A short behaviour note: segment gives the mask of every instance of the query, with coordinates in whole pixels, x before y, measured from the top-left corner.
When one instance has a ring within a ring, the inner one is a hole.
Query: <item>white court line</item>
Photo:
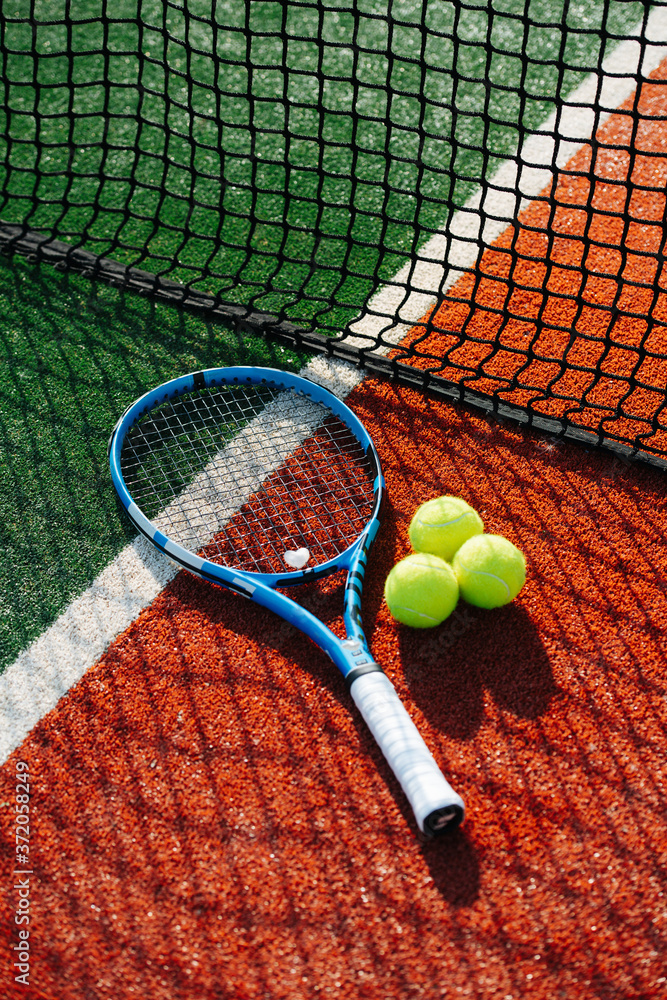
[[[527,205],[547,187],[553,178],[552,162],[562,169],[593,133],[635,92],[638,73],[647,78],[667,55],[667,8],[654,8],[648,18],[643,62],[640,68],[641,47],[638,39],[642,24],[637,25],[628,39],[615,48],[603,62],[603,77],[591,73],[567,99],[558,118],[555,111],[523,143],[517,159],[503,162],[486,187],[472,196],[463,208],[455,213],[446,227],[433,235],[417,253],[416,258],[400,269],[393,279],[372,296],[363,315],[350,326],[353,335],[342,338],[344,343],[366,348],[381,341],[385,353],[402,340],[415,323],[419,322],[476,261],[480,255],[480,244],[490,246]],[[592,104],[601,109],[595,114]]]
[[[555,151],[557,165],[563,166],[597,127],[592,110],[565,106],[556,134],[556,116],[552,114],[521,148],[519,168],[514,160],[503,163],[484,192],[472,197],[443,231],[435,234],[418,253],[416,262],[405,266],[371,299],[367,310],[354,325],[354,335],[345,341],[368,345],[381,335],[385,352],[395,345],[479,256],[479,238],[487,245],[497,238],[530,198],[542,191],[553,175],[548,168]],[[118,636],[128,628],[176,574],[177,570],[142,537],[125,547],[82,594],[0,675],[0,762],[4,763],[30,731],[84,675]],[[600,78],[592,73],[567,100],[575,104],[593,103],[600,85],[599,105],[607,109],[596,118],[598,126],[635,91],[640,46],[632,37],[615,48],[605,67],[616,76]],[[354,366],[341,360],[316,357],[300,372],[344,399],[366,375]],[[653,10],[648,20],[646,55],[640,71],[647,77],[667,54],[667,10]],[[387,318],[398,315],[400,323]]]

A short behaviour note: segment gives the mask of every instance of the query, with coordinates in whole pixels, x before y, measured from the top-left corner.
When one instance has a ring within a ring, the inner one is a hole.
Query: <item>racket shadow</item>
[[[478,854],[464,826],[454,831],[447,839],[425,843],[422,853],[430,875],[442,898],[451,906],[458,909],[465,909],[475,904],[480,895],[481,875]]]
[[[324,696],[332,696],[348,716],[346,730],[355,734],[379,794],[383,788],[387,789],[404,820],[406,837],[414,838],[414,818],[409,804],[402,793],[398,782],[361,717],[350,702],[343,679],[331,666],[326,656],[297,629],[250,602],[182,573],[173,584],[194,612],[206,616],[209,622],[254,643],[260,635],[263,654],[288,656],[293,666],[294,677],[303,677],[304,688],[316,684]],[[420,836],[420,849],[435,885],[445,901],[454,907],[464,908],[473,904],[479,896],[480,876],[477,853],[464,826],[440,839],[430,841]],[[339,624],[342,630],[341,591],[345,582],[344,573],[298,588],[297,600],[333,628]],[[381,593],[369,601],[368,620],[373,621],[381,600]],[[317,740],[313,733],[303,732],[303,741]],[[332,788],[333,793],[340,794],[340,788]]]

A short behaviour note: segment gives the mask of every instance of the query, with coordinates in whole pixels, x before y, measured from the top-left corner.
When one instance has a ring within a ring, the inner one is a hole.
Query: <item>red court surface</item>
[[[533,408],[536,413],[568,419],[577,426],[602,430],[611,438],[632,439],[640,434],[642,447],[659,453],[667,448],[667,280],[663,264],[667,173],[667,60],[652,74],[653,80],[642,85],[637,101],[632,97],[621,109],[637,111],[638,118],[617,112],[597,131],[595,146],[585,145],[558,174],[552,190],[545,190],[482,256],[475,270],[457,283],[431,315],[429,325],[415,328],[405,342],[424,356],[405,360],[482,393],[497,393],[500,400]]]
[[[484,417],[391,385],[367,381],[348,400],[377,442],[389,488],[384,523],[369,564],[363,609],[372,646],[448,777],[466,800],[469,819],[450,839],[420,843],[409,809],[329,660],[294,629],[238,596],[223,592],[182,573],[39,725],[2,770],[3,941],[14,937],[13,841],[9,836],[17,760],[28,763],[32,794],[31,983],[5,995],[15,998],[197,1000],[303,1000],[323,996],[372,1000],[469,996],[475,1000],[647,1000],[667,996],[667,879],[666,538],[665,474],[485,421]],[[393,563],[407,552],[407,525],[418,503],[443,492],[461,495],[479,510],[488,530],[508,535],[527,554],[528,583],[515,603],[492,613],[461,606],[436,630],[412,631],[391,621],[381,599],[384,580]],[[337,623],[343,582],[334,578],[299,595],[315,613]],[[12,983],[7,950],[2,951],[2,983]]]

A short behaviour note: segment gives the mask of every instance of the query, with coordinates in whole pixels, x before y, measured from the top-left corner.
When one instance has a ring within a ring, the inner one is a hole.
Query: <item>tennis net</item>
[[[667,3],[591,1],[330,0],[326,2],[109,0],[15,0],[0,9],[0,245],[5,253],[17,252],[278,337],[363,364],[370,370],[537,428],[664,465],[667,460],[667,317],[663,260],[666,168],[664,124],[667,107]]]

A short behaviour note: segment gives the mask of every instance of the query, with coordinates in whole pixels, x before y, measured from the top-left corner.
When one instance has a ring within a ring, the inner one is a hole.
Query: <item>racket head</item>
[[[363,425],[348,406],[327,390],[303,377],[273,369],[237,367],[210,369],[176,378],[143,395],[123,413],[110,439],[109,456],[112,481],[122,507],[138,529],[171,558],[192,571],[229,587],[236,574],[250,575],[273,587],[294,584],[350,567],[377,524],[384,486],[377,452]],[[292,565],[296,552],[306,549],[309,561],[302,567]]]

